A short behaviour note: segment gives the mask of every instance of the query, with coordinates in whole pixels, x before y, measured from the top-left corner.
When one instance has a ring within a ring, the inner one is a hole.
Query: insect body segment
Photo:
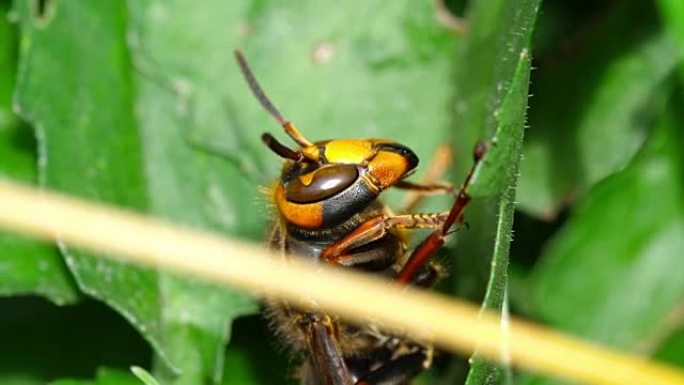
[[[470,198],[465,191],[467,182],[456,191],[456,201],[451,210],[434,214],[411,214],[394,215],[378,198],[382,191],[394,187],[410,190],[417,194],[454,193],[455,189],[447,184],[422,185],[404,181],[418,166],[418,158],[408,147],[392,141],[380,139],[336,139],[313,142],[302,135],[293,124],[285,119],[265,95],[241,53],[236,52],[237,60],[250,88],[263,107],[279,122],[298,147],[291,148],[279,142],[270,134],[263,134],[262,139],[267,146],[284,160],[281,176],[271,195],[278,212],[268,245],[286,255],[295,255],[317,262],[337,265],[387,277],[400,283],[429,288],[443,275],[441,267],[430,258],[444,242],[454,224],[463,221],[462,212]],[[389,334],[374,325],[353,325],[342,322],[333,315],[302,310],[283,303],[269,302],[267,311],[275,331],[294,351],[306,351],[306,359],[299,375],[303,385],[339,385],[408,384],[413,377],[430,366],[433,347],[406,337]],[[431,228],[434,232],[412,252],[408,253],[407,229]]]

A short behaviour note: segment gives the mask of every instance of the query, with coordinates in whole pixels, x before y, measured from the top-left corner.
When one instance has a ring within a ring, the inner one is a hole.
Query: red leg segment
[[[441,228],[437,229],[432,233],[416,247],[397,277],[396,280],[401,283],[406,284],[410,283],[413,277],[422,265],[437,252],[440,247],[444,245],[446,237],[454,224],[463,220],[463,211],[472,198],[466,193],[466,189],[469,185],[474,171],[485,153],[487,146],[484,142],[479,142],[476,146],[474,152],[474,163],[458,191],[457,198]]]

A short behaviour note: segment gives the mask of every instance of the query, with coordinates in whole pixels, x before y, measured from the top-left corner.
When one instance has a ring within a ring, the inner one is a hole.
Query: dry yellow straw
[[[0,182],[0,226],[46,239],[58,236],[73,245],[117,255],[120,260],[148,266],[154,266],[242,288],[258,294],[293,302],[318,305],[355,322],[380,322],[389,329],[431,339],[442,348],[469,355],[475,348],[493,357],[508,357],[520,367],[556,376],[597,384],[684,384],[684,373],[678,370],[588,344],[543,328],[512,319],[503,323],[493,314],[478,315],[479,309],[472,305],[439,295],[407,289],[370,277],[302,262],[278,263],[264,250],[255,246],[184,228],[119,210],[76,200],[6,182]],[[499,346],[506,346],[507,351],[501,354]]]

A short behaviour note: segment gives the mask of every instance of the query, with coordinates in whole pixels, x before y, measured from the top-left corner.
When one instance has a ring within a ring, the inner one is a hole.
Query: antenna
[[[303,136],[295,126],[294,124],[286,120],[268,98],[259,84],[250,67],[246,59],[240,50],[234,50],[235,56],[245,79],[254,95],[262,106],[284,129],[289,136],[302,147],[310,146],[314,144]],[[269,145],[269,147],[274,148]]]
[[[262,141],[274,152],[282,158],[289,159],[297,163],[303,161],[305,159],[302,153],[298,151],[294,151],[277,141],[272,135],[268,133],[264,133],[261,137]]]

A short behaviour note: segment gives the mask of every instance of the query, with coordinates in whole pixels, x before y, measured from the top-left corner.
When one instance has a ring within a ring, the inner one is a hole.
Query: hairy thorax
[[[320,255],[323,249],[341,238],[370,218],[388,213],[386,206],[377,201],[341,224],[327,229],[305,229],[286,224],[283,220],[276,222],[271,230],[270,247],[282,252],[284,258],[291,255],[316,263],[325,263],[320,261]],[[354,255],[352,268],[358,270],[389,277],[395,276],[403,261],[406,249],[406,236],[401,230],[392,229],[382,238],[351,251]],[[273,329],[287,347],[295,352],[306,350],[306,340],[301,323],[305,321],[307,313],[279,302],[266,301],[266,314]],[[368,352],[374,351],[388,343],[389,337],[371,325],[359,327],[336,321],[338,328],[336,337],[343,354],[347,357],[362,357]],[[344,295],[344,288],[340,288],[340,295]]]

